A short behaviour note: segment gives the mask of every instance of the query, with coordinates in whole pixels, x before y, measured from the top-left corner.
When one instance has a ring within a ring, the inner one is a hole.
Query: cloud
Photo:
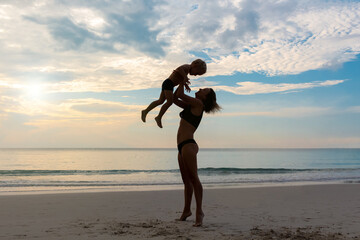
[[[208,72],[206,76],[231,75],[237,72],[248,73],[257,72],[269,75],[288,74],[295,74],[314,69],[331,68],[339,67],[342,63],[353,60],[360,51],[360,3],[348,1],[262,1],[255,0],[221,1],[145,1],[130,1],[42,1],[29,1],[25,4],[21,1],[7,1],[0,5],[0,70],[12,84],[21,84],[35,79],[45,83],[52,82],[50,87],[52,91],[84,92],[88,91],[133,90],[151,88],[159,88],[162,81],[179,65],[190,62],[199,54],[206,57],[208,64]]]
[[[12,130],[23,131],[34,129],[32,128],[34,127],[26,125],[26,121],[27,122],[31,119],[28,115],[24,114],[14,113],[10,113],[5,116],[2,116],[0,119],[0,126],[6,126],[7,131],[8,130]]]
[[[42,24],[46,24],[49,29],[49,32],[57,43],[61,46],[63,46],[63,50],[80,50],[80,47],[85,44],[87,40],[96,40],[96,36],[85,28],[78,26],[73,22],[69,19],[64,17],[59,19],[46,19],[42,21],[36,21]],[[26,19],[31,19],[30,17]]]
[[[62,15],[58,14],[54,16],[44,16],[38,12],[48,10],[53,10],[55,4],[49,4],[44,6],[36,11],[31,11],[24,16],[24,19],[47,27],[50,34],[55,42],[65,50],[90,51],[94,52],[99,51],[104,51],[124,53],[130,48],[136,49],[136,51],[146,53],[154,57],[164,56],[162,47],[166,43],[155,39],[159,31],[151,30],[150,25],[156,16],[153,11],[153,5],[152,1],[137,1],[122,1],[124,2],[112,1],[109,2],[111,8],[106,4],[101,4],[94,2],[92,5],[87,2],[77,3],[70,1],[54,1],[57,5],[65,10]]]
[[[159,37],[171,42],[172,50],[194,50],[206,52],[211,59],[209,67],[209,75],[227,75],[236,72],[262,72],[269,75],[288,74],[295,74],[306,71],[316,69],[336,67],[347,61],[353,60],[360,51],[360,44],[358,40],[360,31],[360,2],[328,1],[254,1],[241,1],[213,2],[198,1],[199,6],[195,11],[187,12],[185,7],[173,12],[169,10],[179,8],[178,3],[171,3],[167,6],[159,9],[159,13],[162,19],[158,27],[164,29],[159,33]],[[169,27],[163,24],[167,18],[169,22],[178,22]],[[182,6],[190,6],[192,1],[181,1]]]
[[[251,0],[245,0],[237,4],[236,2],[232,3],[229,1],[228,3],[216,2],[212,4],[205,4],[205,2],[201,2],[199,9],[195,12],[191,13],[187,20],[188,26],[187,31],[187,35],[191,37],[192,41],[198,43],[204,43],[208,42],[210,36],[215,37],[218,45],[230,51],[235,49],[247,39],[256,38],[259,27],[259,14],[257,10],[258,2]]]
[[[292,84],[290,83],[270,84],[258,82],[237,82],[238,87],[226,86],[213,86],[214,89],[219,90],[230,92],[239,95],[247,95],[260,94],[271,93],[282,92],[286,93],[291,91],[295,91],[312,88],[319,87],[323,87],[336,85],[344,82],[346,80],[329,80],[325,81],[319,81],[304,83],[296,83]]]
[[[131,105],[120,102],[108,101],[93,98],[73,99],[68,99],[57,101],[49,101],[49,99],[32,99],[32,96],[22,95],[24,96],[17,96],[13,97],[3,96],[0,97],[0,106],[1,110],[0,114],[5,120],[9,114],[16,114],[31,117],[31,120],[46,119],[51,119],[55,121],[92,121],[96,118],[99,122],[103,121],[107,122],[116,120],[116,119],[125,117],[126,118],[138,117],[138,112],[145,106],[137,105]]]
[[[346,110],[346,112],[355,113],[360,113],[360,106],[351,106],[353,107],[348,107]]]
[[[290,108],[284,108],[276,109],[269,111],[262,111],[244,112],[246,111],[236,112],[220,113],[215,116],[216,117],[224,117],[245,116],[252,116],[265,117],[288,118],[298,118],[309,117],[329,115],[333,114],[337,114],[343,111],[335,110],[330,107],[294,107]]]
[[[215,115],[209,115],[208,117],[239,117],[262,117],[285,118],[301,118],[314,117],[335,115],[344,116],[345,114],[360,113],[360,106],[354,106],[345,108],[327,107],[300,106],[293,107],[267,106],[261,106],[259,110],[259,106],[255,111],[242,110],[231,112],[227,112],[226,109],[222,111]]]
[[[78,112],[104,114],[109,115],[114,114],[118,115],[119,114],[123,114],[123,113],[136,111],[140,109],[140,106],[135,106],[127,105],[120,103],[117,102],[103,101],[95,99],[81,99],[83,100],[76,101],[72,101],[71,105],[72,103],[71,109],[78,111]]]

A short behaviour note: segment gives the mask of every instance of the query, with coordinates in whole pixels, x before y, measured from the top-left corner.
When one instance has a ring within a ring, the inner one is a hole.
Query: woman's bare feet
[[[157,124],[160,128],[162,128],[162,124],[161,119],[158,115],[156,118],[155,116],[155,120]]]
[[[204,216],[204,214],[201,210],[201,212],[196,214],[196,220],[194,225],[192,226],[197,227],[203,226],[202,225]]]
[[[187,212],[183,212],[180,218],[176,220],[181,221],[186,221],[187,218],[192,215],[191,211]]]
[[[141,118],[143,122],[146,122],[146,118],[147,114],[146,110],[142,110],[141,114]]]

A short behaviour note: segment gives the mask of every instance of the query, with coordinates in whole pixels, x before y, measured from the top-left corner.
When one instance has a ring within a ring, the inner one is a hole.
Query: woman
[[[193,192],[195,193],[196,205],[196,221],[194,225],[197,227],[202,225],[204,214],[202,210],[202,201],[203,189],[197,173],[197,154],[199,149],[197,144],[193,138],[196,130],[200,123],[204,111],[207,113],[211,113],[220,110],[219,106],[216,102],[216,95],[212,88],[201,89],[195,93],[195,98],[188,96],[184,94],[184,85],[181,83],[175,93],[174,103],[184,109],[180,114],[181,119],[177,135],[178,153],[178,160],[181,174],[184,185],[185,204],[183,212],[179,220],[184,222],[191,214],[191,201]]]

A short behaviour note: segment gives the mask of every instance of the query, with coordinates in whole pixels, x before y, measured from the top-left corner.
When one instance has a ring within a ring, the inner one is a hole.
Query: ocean
[[[0,195],[39,192],[105,191],[171,189],[178,189],[182,188],[181,176],[177,166],[177,149],[0,149]],[[205,188],[210,187],[279,185],[286,184],[350,183],[360,183],[360,149],[200,149],[198,156],[198,170],[199,176]]]

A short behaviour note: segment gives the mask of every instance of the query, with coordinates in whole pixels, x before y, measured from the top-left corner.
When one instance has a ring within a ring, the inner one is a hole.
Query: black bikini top
[[[200,116],[193,115],[191,111],[191,106],[189,105],[179,114],[181,118],[182,118],[192,125],[197,129],[197,128],[199,125],[203,115],[203,110],[200,115]]]

